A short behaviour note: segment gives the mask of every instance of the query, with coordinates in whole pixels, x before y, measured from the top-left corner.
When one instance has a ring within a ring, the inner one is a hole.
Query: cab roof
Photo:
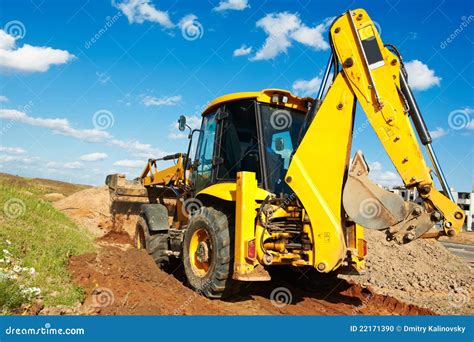
[[[309,97],[299,97],[286,90],[271,88],[273,89],[264,89],[260,91],[254,92],[241,92],[224,95],[217,98],[210,102],[204,111],[202,115],[205,115],[211,110],[222,104],[229,102],[238,100],[251,99],[255,99],[259,102],[274,104],[305,112],[308,110],[308,102],[312,102],[314,100]],[[281,100],[284,95],[288,98],[286,103],[279,101],[278,103],[272,102],[272,97],[277,94]]]

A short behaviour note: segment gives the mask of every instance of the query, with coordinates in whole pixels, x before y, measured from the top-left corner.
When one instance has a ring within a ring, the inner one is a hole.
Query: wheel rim
[[[189,252],[190,263],[192,267],[193,273],[199,277],[204,277],[208,272],[210,267],[211,259],[211,242],[210,237],[208,233],[205,229],[199,228],[193,234],[190,241]]]

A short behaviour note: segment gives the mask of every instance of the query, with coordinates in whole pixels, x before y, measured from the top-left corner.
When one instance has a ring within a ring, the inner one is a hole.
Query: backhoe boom
[[[324,96],[322,87],[303,127],[302,139],[292,159],[285,179],[307,210],[313,229],[314,238],[319,248],[315,253],[317,262],[328,263],[331,268],[345,251],[341,239],[343,227],[352,221],[367,228],[387,229],[389,237],[401,242],[408,242],[423,235],[437,224],[441,224],[444,233],[451,236],[460,231],[464,220],[464,213],[453,201],[439,164],[431,146],[431,138],[408,84],[402,60],[397,51],[389,46],[384,46],[374,24],[363,9],[346,12],[334,21],[330,33],[333,54],[326,70],[332,68],[333,82]],[[367,177],[368,169],[361,153],[356,154],[351,168],[349,164],[355,108],[355,99],[359,102],[377,136],[407,188],[417,188],[423,201],[422,205],[401,201],[399,197],[371,183]],[[410,117],[423,144],[427,147],[433,166],[445,193],[441,193],[435,188],[430,169],[426,164],[413,128]],[[324,246],[335,249],[339,244],[339,251],[329,262]],[[346,217],[340,214],[339,202],[343,202]],[[331,76],[326,71],[323,83]],[[319,203],[317,209],[314,203]]]

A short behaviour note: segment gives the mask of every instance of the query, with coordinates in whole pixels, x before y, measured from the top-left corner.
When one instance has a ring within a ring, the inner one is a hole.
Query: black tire
[[[139,247],[138,241],[142,247],[142,248],[146,250],[160,268],[164,268],[169,262],[169,256],[167,256],[166,251],[168,251],[168,238],[166,234],[160,233],[154,233],[149,231],[148,225],[146,219],[142,216],[140,216],[137,222],[135,236],[135,245]]]
[[[209,298],[221,298],[235,293],[238,289],[238,283],[232,279],[233,265],[233,237],[234,229],[229,224],[227,216],[222,212],[210,207],[203,207],[196,211],[192,216],[184,236],[183,247],[183,261],[185,273],[189,284],[193,289]],[[208,233],[209,249],[209,264],[207,273],[203,275],[198,274],[192,266],[191,258],[196,258],[196,255],[190,255],[190,243],[193,236],[197,230],[204,230]]]

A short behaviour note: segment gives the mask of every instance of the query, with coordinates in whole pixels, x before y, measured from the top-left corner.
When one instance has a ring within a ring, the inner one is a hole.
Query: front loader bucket
[[[110,201],[110,212],[112,219],[114,230],[125,230],[129,235],[133,236],[135,227],[142,204],[151,202],[147,190],[139,181],[127,181],[124,174],[111,174],[106,177],[105,184],[109,187]]]
[[[142,204],[149,203],[159,203],[165,205],[169,212],[169,221],[171,226],[173,221],[173,217],[176,206],[177,200],[176,194],[163,186],[153,186],[145,187],[142,183],[140,179],[132,180],[127,180],[124,174],[111,174],[106,177],[105,184],[109,187],[110,201],[110,212],[112,217],[113,227],[116,230],[125,230],[129,235],[133,237],[135,233],[135,227],[142,208]]]

